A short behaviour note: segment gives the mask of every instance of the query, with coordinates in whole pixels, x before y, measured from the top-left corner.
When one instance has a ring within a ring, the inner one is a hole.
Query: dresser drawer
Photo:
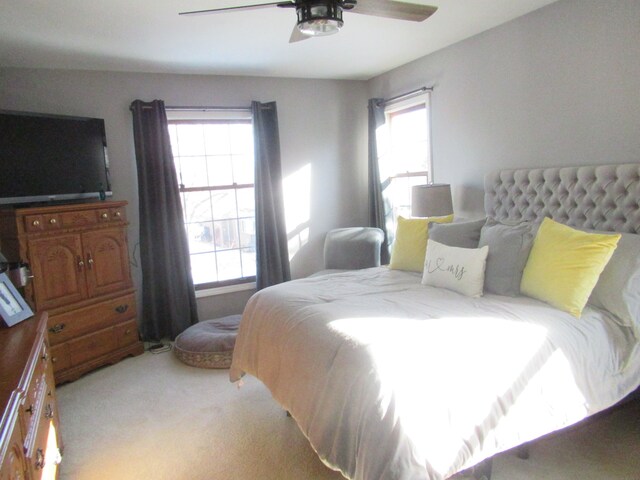
[[[54,410],[53,386],[51,374],[47,374],[49,355],[47,343],[41,343],[33,363],[34,367],[33,374],[25,395],[22,414],[24,433],[24,449],[26,456],[32,463],[32,469],[36,469],[37,465],[44,465],[44,456],[37,453],[46,451],[46,437],[48,433],[48,423],[53,418]]]
[[[54,231],[59,230],[62,226],[61,214],[41,214],[39,215],[28,215],[24,217],[25,226],[25,230],[30,233],[50,231]]]
[[[98,219],[100,223],[110,223],[114,224],[121,223],[126,221],[126,213],[124,209],[119,207],[113,207],[101,209],[97,211],[98,215]]]
[[[116,349],[116,341],[114,327],[110,327],[91,334],[88,334],[68,342],[68,348],[71,365],[74,366],[108,353]]]
[[[51,359],[53,367],[54,373],[65,369],[71,366],[69,354],[68,349],[68,345],[64,343],[51,347]]]
[[[80,210],[72,212],[65,212],[61,214],[62,223],[65,228],[82,227],[89,226],[97,224],[97,215],[95,210]]]
[[[52,316],[48,319],[49,339],[53,346],[85,334],[120,323],[135,317],[136,311],[135,294],[131,294],[98,303],[81,309]]]
[[[137,324],[137,321],[134,319],[115,326],[115,330],[118,349],[132,344],[140,340],[139,339]]]

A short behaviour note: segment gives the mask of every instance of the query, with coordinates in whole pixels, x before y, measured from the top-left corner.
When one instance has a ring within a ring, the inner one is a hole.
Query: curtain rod
[[[433,87],[428,87],[424,86],[420,88],[386,99],[382,100],[381,104],[386,105],[423,93],[427,91],[433,91]]]
[[[209,106],[199,107],[177,106],[166,106],[164,110],[171,111],[177,110],[184,111],[199,111],[203,112],[208,111],[251,111],[251,107],[223,107]]]

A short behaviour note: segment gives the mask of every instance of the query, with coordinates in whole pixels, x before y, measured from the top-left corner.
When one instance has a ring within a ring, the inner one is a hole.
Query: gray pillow
[[[435,241],[448,246],[464,248],[477,248],[480,236],[481,229],[485,223],[485,218],[478,220],[453,223],[429,223],[429,238]]]
[[[592,305],[603,309],[614,315],[622,325],[632,327],[636,336],[640,341],[640,234],[622,233],[614,253],[601,274],[588,302]]]
[[[478,247],[489,245],[489,250],[485,272],[485,292],[509,296],[516,296],[520,294],[520,285],[523,271],[525,266],[539,225],[537,223],[525,222],[512,225],[500,223],[489,217],[481,230]]]

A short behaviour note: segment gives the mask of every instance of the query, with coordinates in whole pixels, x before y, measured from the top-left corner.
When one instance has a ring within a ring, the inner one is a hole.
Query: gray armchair
[[[352,270],[380,266],[380,252],[382,243],[384,239],[384,235],[381,229],[370,227],[350,227],[330,230],[326,235],[324,246],[324,270],[315,274],[315,275],[339,271]]]

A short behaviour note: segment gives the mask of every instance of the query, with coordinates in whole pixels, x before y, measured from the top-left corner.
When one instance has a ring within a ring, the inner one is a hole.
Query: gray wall
[[[164,99],[167,105],[247,106],[251,100],[278,101],[283,167],[285,178],[309,167],[311,182],[294,201],[289,197],[287,209],[309,202],[309,215],[299,215],[291,233],[300,233],[304,244],[291,260],[294,277],[305,276],[322,267],[322,242],[326,231],[336,227],[366,224],[366,98],[387,97],[424,85],[434,85],[432,124],[435,181],[452,182],[456,214],[468,217],[482,216],[482,179],[485,172],[504,167],[573,165],[640,161],[640,3],[636,0],[563,0],[365,82],[317,80],[16,69],[0,69],[0,108],[103,117],[106,122],[115,198],[129,200],[131,246],[137,245],[138,231],[136,174],[129,104],[133,99]],[[251,292],[243,292],[198,300],[202,319],[240,311]],[[134,268],[136,284],[140,285],[140,269]]]
[[[454,192],[454,208],[457,214],[468,217],[482,216],[482,179],[487,171],[503,168],[529,166],[534,167],[636,162],[640,160],[640,0],[562,0],[498,27],[372,79],[368,83],[370,97],[387,97],[424,85],[434,85],[432,120],[434,173],[436,182],[451,182]]]
[[[168,106],[249,106],[251,100],[276,101],[278,105],[283,174],[287,177],[301,170],[310,172],[312,182],[293,196],[285,196],[287,211],[308,203],[310,210],[293,218],[301,225],[287,225],[293,233],[302,233],[303,245],[292,258],[292,273],[294,277],[306,276],[322,267],[322,250],[324,235],[331,228],[353,225],[365,225],[367,218],[366,200],[353,202],[354,198],[366,199],[366,87],[365,82],[216,76],[203,76],[0,68],[0,108],[105,118],[114,197],[129,201],[128,215],[131,222],[129,233],[134,279],[139,289],[141,282],[139,269],[137,179],[129,104],[135,99],[163,99]],[[198,299],[201,318],[209,318],[241,311],[251,291]]]

